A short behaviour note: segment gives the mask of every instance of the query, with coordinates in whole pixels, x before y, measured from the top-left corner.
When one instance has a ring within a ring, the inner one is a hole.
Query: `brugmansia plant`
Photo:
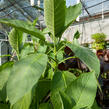
[[[97,87],[97,77],[99,76],[99,72],[100,66],[99,61],[94,53],[92,53],[89,49],[82,47],[75,41],[73,43],[65,41],[61,41],[61,37],[64,32],[75,20],[81,12],[81,4],[74,5],[67,8],[65,0],[44,0],[44,15],[46,26],[53,43],[50,43],[45,40],[44,32],[39,30],[35,28],[34,23],[29,23],[24,21],[16,20],[4,19],[0,19],[0,23],[3,23],[13,27],[13,28],[9,34],[9,41],[14,51],[14,55],[16,52],[17,60],[16,58],[0,66],[0,109],[90,109],[95,109],[96,105],[93,105],[95,100],[96,93]],[[87,65],[90,70],[88,73],[84,73],[77,77],[72,73],[68,71],[60,71],[58,68],[58,64],[65,61],[63,54],[65,45],[67,46],[74,52],[75,56],[79,58],[83,63]],[[33,41],[33,43],[29,43],[24,41],[26,34],[30,34]]]

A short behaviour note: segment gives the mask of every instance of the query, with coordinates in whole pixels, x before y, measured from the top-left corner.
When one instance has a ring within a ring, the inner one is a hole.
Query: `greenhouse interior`
[[[0,0],[0,109],[109,109],[109,0]]]

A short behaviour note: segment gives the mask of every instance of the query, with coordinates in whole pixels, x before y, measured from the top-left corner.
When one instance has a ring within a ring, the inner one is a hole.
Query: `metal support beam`
[[[87,9],[95,7],[101,4],[109,1],[109,0],[105,0],[105,1],[98,3],[89,7],[87,7]]]
[[[82,1],[83,0],[80,0],[81,3],[83,7],[89,16],[90,18],[91,16],[87,9]]]
[[[14,5],[16,4],[14,3],[16,2],[12,3],[9,5],[1,9],[0,8],[0,12],[1,12],[13,6]]]
[[[26,16],[24,13],[24,11],[20,8],[14,5],[15,8],[21,12],[21,14],[29,20],[32,21],[32,18],[30,16]],[[12,5],[12,1],[11,0],[7,0],[11,3]],[[15,0],[14,2],[16,2]]]
[[[98,19],[102,17],[102,14],[98,14],[90,17],[85,17],[81,18],[79,23],[85,21],[93,20]],[[109,17],[109,12],[104,12],[104,17]]]

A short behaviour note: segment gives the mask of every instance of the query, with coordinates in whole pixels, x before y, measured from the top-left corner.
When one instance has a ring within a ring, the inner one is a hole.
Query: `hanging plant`
[[[92,39],[94,39],[94,41],[92,45],[92,48],[98,50],[104,49],[106,44],[105,42],[106,36],[104,33],[94,33],[96,34],[92,34]]]

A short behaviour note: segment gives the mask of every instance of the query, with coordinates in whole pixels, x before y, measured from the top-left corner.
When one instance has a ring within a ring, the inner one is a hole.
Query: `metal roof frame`
[[[7,16],[10,18],[13,18],[11,15],[13,12],[18,11],[27,19],[31,21],[32,21],[36,18],[32,18],[34,17],[30,14],[32,13],[30,13],[25,9],[30,7],[35,8],[38,10],[39,9],[42,11],[44,11],[44,9],[36,5],[38,4],[33,5],[35,6],[27,6],[21,7],[19,3],[21,1],[17,0],[19,1],[15,0],[13,2],[10,0],[7,1],[10,3],[9,5],[4,7],[5,8],[0,9],[0,12],[4,12],[6,15],[0,16],[0,18],[5,18]],[[93,0],[88,1],[82,0],[79,1],[82,3],[83,9],[81,10],[85,10],[88,16],[82,16],[81,18],[85,17],[89,18],[87,17],[92,18],[90,17],[95,16],[94,14],[93,16],[91,12],[90,14],[90,11],[87,9],[90,9],[94,7],[96,7],[102,4],[103,3],[109,2],[109,0],[104,0],[103,2],[99,2],[94,4],[90,6],[88,6],[84,3],[86,2],[90,2]],[[5,12],[7,11],[5,10],[7,10],[12,7],[16,8],[15,9],[8,13]],[[96,13],[96,15],[98,14],[99,16],[100,13]],[[25,13],[28,15],[23,14]],[[107,11],[109,11],[108,9]]]

